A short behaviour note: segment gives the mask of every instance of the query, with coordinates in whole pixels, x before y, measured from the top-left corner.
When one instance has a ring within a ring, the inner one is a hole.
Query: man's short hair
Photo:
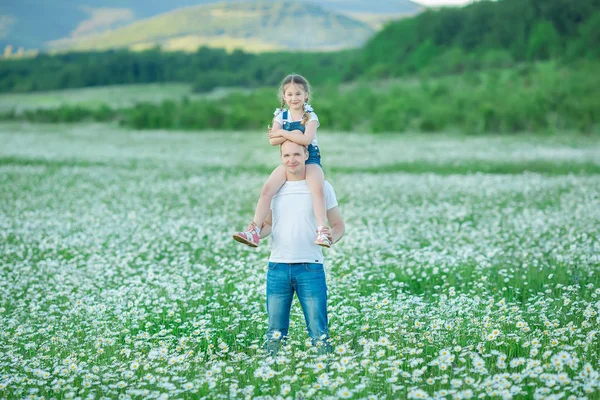
[[[304,154],[307,154],[308,152],[308,148],[307,146],[296,143],[301,146],[303,149]],[[282,147],[284,143],[289,142],[295,143],[296,142],[294,142],[290,140],[286,140],[286,141],[280,144],[280,155],[282,152]]]

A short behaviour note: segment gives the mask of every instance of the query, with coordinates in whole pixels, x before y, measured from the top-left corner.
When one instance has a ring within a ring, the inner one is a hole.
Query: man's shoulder
[[[329,182],[325,180],[324,183],[324,192],[327,193],[333,194],[335,197],[335,191],[333,187]]]
[[[308,184],[306,180],[300,181],[286,181],[275,195],[280,195],[298,193],[310,193]],[[334,191],[332,186],[326,179],[324,182],[324,187],[325,191]]]
[[[327,210],[328,210],[338,205],[337,201],[337,197],[335,192],[332,186],[329,182],[325,181],[324,184],[324,192],[326,203]]]

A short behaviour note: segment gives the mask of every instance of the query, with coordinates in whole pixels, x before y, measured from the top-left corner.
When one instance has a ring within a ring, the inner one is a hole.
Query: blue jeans
[[[266,302],[269,324],[268,324],[266,349],[271,354],[276,353],[281,343],[288,335],[291,308],[294,292],[296,292],[303,310],[308,333],[314,346],[320,347],[320,351],[331,352],[331,346],[328,340],[327,295],[327,289],[323,264],[311,263],[274,263],[270,262],[268,267],[266,291]]]

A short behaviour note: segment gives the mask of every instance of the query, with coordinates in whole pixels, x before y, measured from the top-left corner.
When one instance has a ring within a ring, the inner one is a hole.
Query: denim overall
[[[288,110],[284,110],[282,115],[283,123],[283,129],[287,131],[300,130],[304,135],[305,131],[305,126],[301,124],[301,121],[290,122],[287,120],[288,116]],[[317,164],[322,168],[321,161],[320,152],[318,146],[314,146],[311,144],[308,145],[309,158],[306,160],[305,165],[313,164]]]

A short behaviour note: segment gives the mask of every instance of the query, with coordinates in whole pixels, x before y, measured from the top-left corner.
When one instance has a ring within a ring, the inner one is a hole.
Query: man
[[[267,350],[273,354],[278,350],[282,340],[288,335],[290,312],[294,292],[296,292],[303,310],[309,336],[314,346],[324,345],[324,351],[330,351],[332,346],[328,343],[327,290],[323,262],[322,248],[314,243],[314,237],[317,227],[313,209],[312,197],[305,179],[305,164],[308,154],[306,147],[287,140],[280,147],[282,163],[286,171],[287,180],[272,200],[270,212],[260,232],[261,239],[272,233],[272,247],[267,276],[267,307],[269,322],[267,333]],[[325,181],[324,188],[328,221],[330,226],[324,231],[332,243],[339,241],[344,234],[345,226],[340,213],[334,191],[329,183]]]

